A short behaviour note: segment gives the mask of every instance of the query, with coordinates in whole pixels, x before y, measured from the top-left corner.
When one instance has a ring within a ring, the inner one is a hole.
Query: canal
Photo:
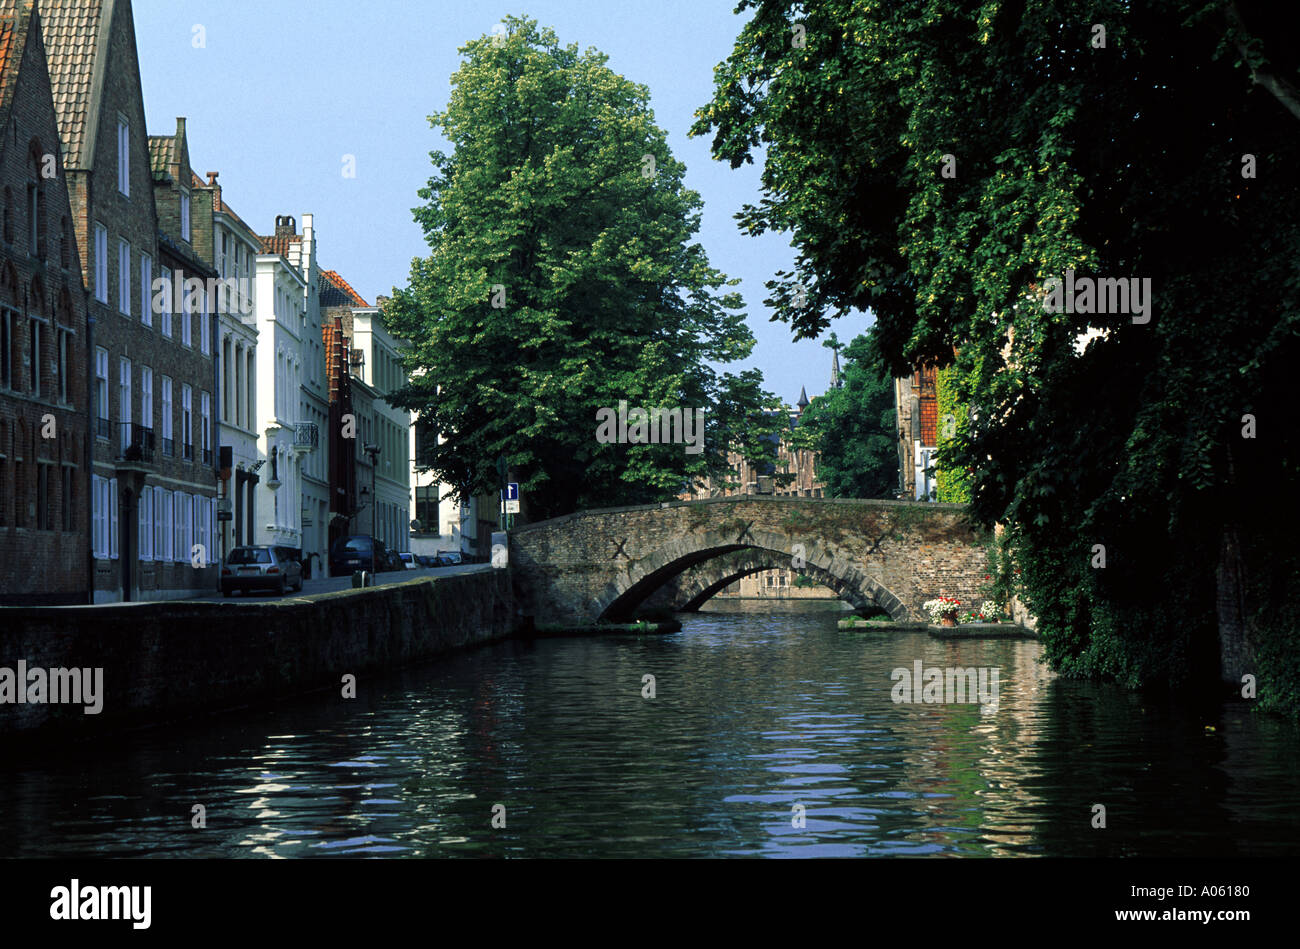
[[[1231,705],[1194,711],[1114,688],[1057,680],[1040,665],[1036,641],[939,641],[922,634],[837,630],[838,612],[787,610],[687,614],[681,634],[507,642],[384,680],[362,681],[355,701],[327,696],[88,744],[25,752],[0,762],[0,853],[6,856],[535,857],[987,855],[1263,855],[1300,853],[1300,771],[1296,728]],[[978,667],[999,670],[996,712],[973,704],[894,703],[892,669]],[[1106,828],[1093,827],[1096,803],[1106,806]],[[194,827],[195,804],[203,807],[206,827]]]

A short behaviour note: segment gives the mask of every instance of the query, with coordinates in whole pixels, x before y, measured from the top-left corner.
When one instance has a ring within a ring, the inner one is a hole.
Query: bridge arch
[[[597,596],[592,605],[599,621],[624,621],[643,603],[659,589],[692,568],[706,566],[712,561],[719,561],[719,575],[708,585],[715,589],[697,599],[702,602],[740,577],[771,566],[792,567],[795,555],[789,537],[762,530],[746,531],[743,542],[715,531],[707,530],[679,537],[628,565],[627,570],[614,576]],[[800,550],[804,564],[798,569],[832,590],[856,610],[883,609],[895,620],[904,621],[910,618],[903,601],[851,561],[815,543]],[[751,561],[734,569],[725,566],[726,560],[742,550]]]

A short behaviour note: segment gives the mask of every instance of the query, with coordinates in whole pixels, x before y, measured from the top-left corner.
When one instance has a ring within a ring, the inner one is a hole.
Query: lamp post
[[[380,452],[380,447],[376,444],[368,443],[363,446],[363,450],[370,458],[372,469],[371,502],[372,508],[372,527],[371,540],[372,560],[371,579],[372,585],[376,564],[376,523],[377,501],[376,486],[377,458]]]

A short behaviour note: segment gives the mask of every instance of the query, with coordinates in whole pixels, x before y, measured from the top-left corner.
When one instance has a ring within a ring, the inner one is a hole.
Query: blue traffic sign
[[[501,499],[508,501],[514,501],[519,499],[519,484],[514,482],[509,482]]]

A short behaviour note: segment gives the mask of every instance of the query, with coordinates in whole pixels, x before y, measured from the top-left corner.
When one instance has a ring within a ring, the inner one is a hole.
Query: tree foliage
[[[1293,369],[1300,352],[1300,190],[1293,185],[1300,154],[1294,95],[1298,61],[1286,5],[1220,0],[1032,0],[968,3],[957,0],[742,0],[737,11],[753,10],[692,132],[713,135],[713,154],[738,166],[764,147],[763,199],[740,215],[745,229],[788,231],[798,252],[795,269],[769,284],[778,314],[803,335],[817,335],[833,316],[868,308],[875,314],[880,347],[896,374],[927,360],[957,365],[957,396],[972,412],[952,447],[952,461],[971,470],[971,510],[982,522],[1007,524],[1026,596],[1059,669],[1135,683],[1207,681],[1217,670],[1216,581],[1226,537],[1240,527],[1259,635],[1266,645],[1288,635],[1278,618],[1293,614],[1297,591],[1289,526],[1300,512]],[[1047,312],[1041,302],[1046,282],[1070,269],[1081,275],[1151,279],[1151,318]],[[1300,672],[1295,650],[1263,671],[1275,694]],[[1257,439],[1241,435],[1247,413],[1260,422]],[[1090,325],[1103,334],[1080,349],[1077,336]],[[1094,546],[1106,547],[1107,568],[1092,567]],[[805,29],[805,45],[791,42],[796,22]],[[810,305],[796,306],[800,286]]]
[[[671,499],[687,482],[724,469],[727,445],[761,455],[772,447],[761,436],[775,424],[760,411],[773,403],[756,370],[723,374],[711,367],[747,357],[755,343],[741,312],[742,300],[691,237],[698,231],[702,200],[683,184],[684,166],[673,158],[648,106],[649,90],[610,71],[604,54],[561,45],[554,33],[527,19],[508,18],[505,34],[472,40],[465,47],[446,110],[429,117],[453,147],[451,154],[432,152],[433,175],[418,195],[427,203],[414,210],[432,253],[413,262],[408,287],[396,291],[383,310],[390,331],[410,343],[406,365],[412,383],[393,400],[416,411],[439,440],[424,446],[433,470],[463,498],[496,489],[495,459],[507,455],[533,518],[553,516],[587,506]],[[703,454],[686,453],[682,444],[601,444],[595,438],[598,408],[616,408],[622,399],[631,407],[707,409]]]

